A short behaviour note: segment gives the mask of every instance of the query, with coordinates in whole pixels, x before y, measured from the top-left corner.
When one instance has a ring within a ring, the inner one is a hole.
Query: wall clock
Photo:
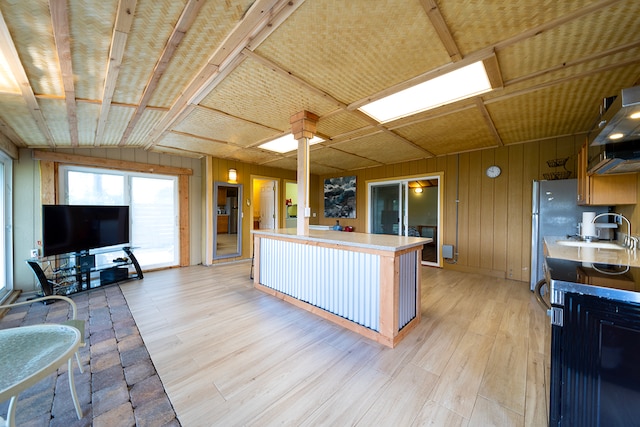
[[[493,165],[494,166],[489,166],[486,170],[486,175],[490,178],[494,178],[498,177],[501,173],[501,169],[499,166]]]

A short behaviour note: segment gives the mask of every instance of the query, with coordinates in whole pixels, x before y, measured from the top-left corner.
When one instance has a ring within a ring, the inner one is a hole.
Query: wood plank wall
[[[443,267],[487,274],[522,281],[529,281],[531,234],[531,203],[532,181],[545,178],[543,174],[566,169],[549,167],[547,160],[567,158],[566,170],[572,171],[570,178],[576,178],[577,152],[585,136],[572,136],[541,141],[408,162],[392,165],[346,172],[342,175],[357,175],[356,219],[340,219],[341,225],[352,225],[356,231],[366,232],[367,190],[366,181],[440,172],[444,173],[443,239],[442,243],[456,245],[456,228],[458,232],[458,259],[456,265],[445,263]],[[485,169],[494,164],[501,167],[503,173],[496,179],[486,178]],[[323,181],[336,175],[321,176],[318,189],[318,204],[323,205]],[[336,220],[324,217],[321,210],[319,224],[331,225]],[[456,226],[456,194],[459,190],[458,222]]]

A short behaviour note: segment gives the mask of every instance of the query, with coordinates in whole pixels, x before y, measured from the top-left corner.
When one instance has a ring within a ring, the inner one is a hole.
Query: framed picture
[[[324,184],[324,216],[327,218],[356,218],[356,176],[341,177],[325,179]]]

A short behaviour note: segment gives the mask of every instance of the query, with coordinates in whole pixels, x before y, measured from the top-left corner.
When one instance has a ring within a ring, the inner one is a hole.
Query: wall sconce
[[[414,188],[414,192],[419,194],[422,193],[423,193],[423,189],[421,186],[419,187]]]
[[[230,168],[228,171],[228,181],[231,182],[236,182],[237,178],[237,170],[234,168]]]

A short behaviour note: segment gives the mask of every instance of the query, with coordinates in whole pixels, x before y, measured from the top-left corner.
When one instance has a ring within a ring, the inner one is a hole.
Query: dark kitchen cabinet
[[[638,425],[640,418],[640,303],[620,301],[576,293],[563,292],[554,305],[555,314],[552,328],[551,367],[550,426],[623,426]]]

